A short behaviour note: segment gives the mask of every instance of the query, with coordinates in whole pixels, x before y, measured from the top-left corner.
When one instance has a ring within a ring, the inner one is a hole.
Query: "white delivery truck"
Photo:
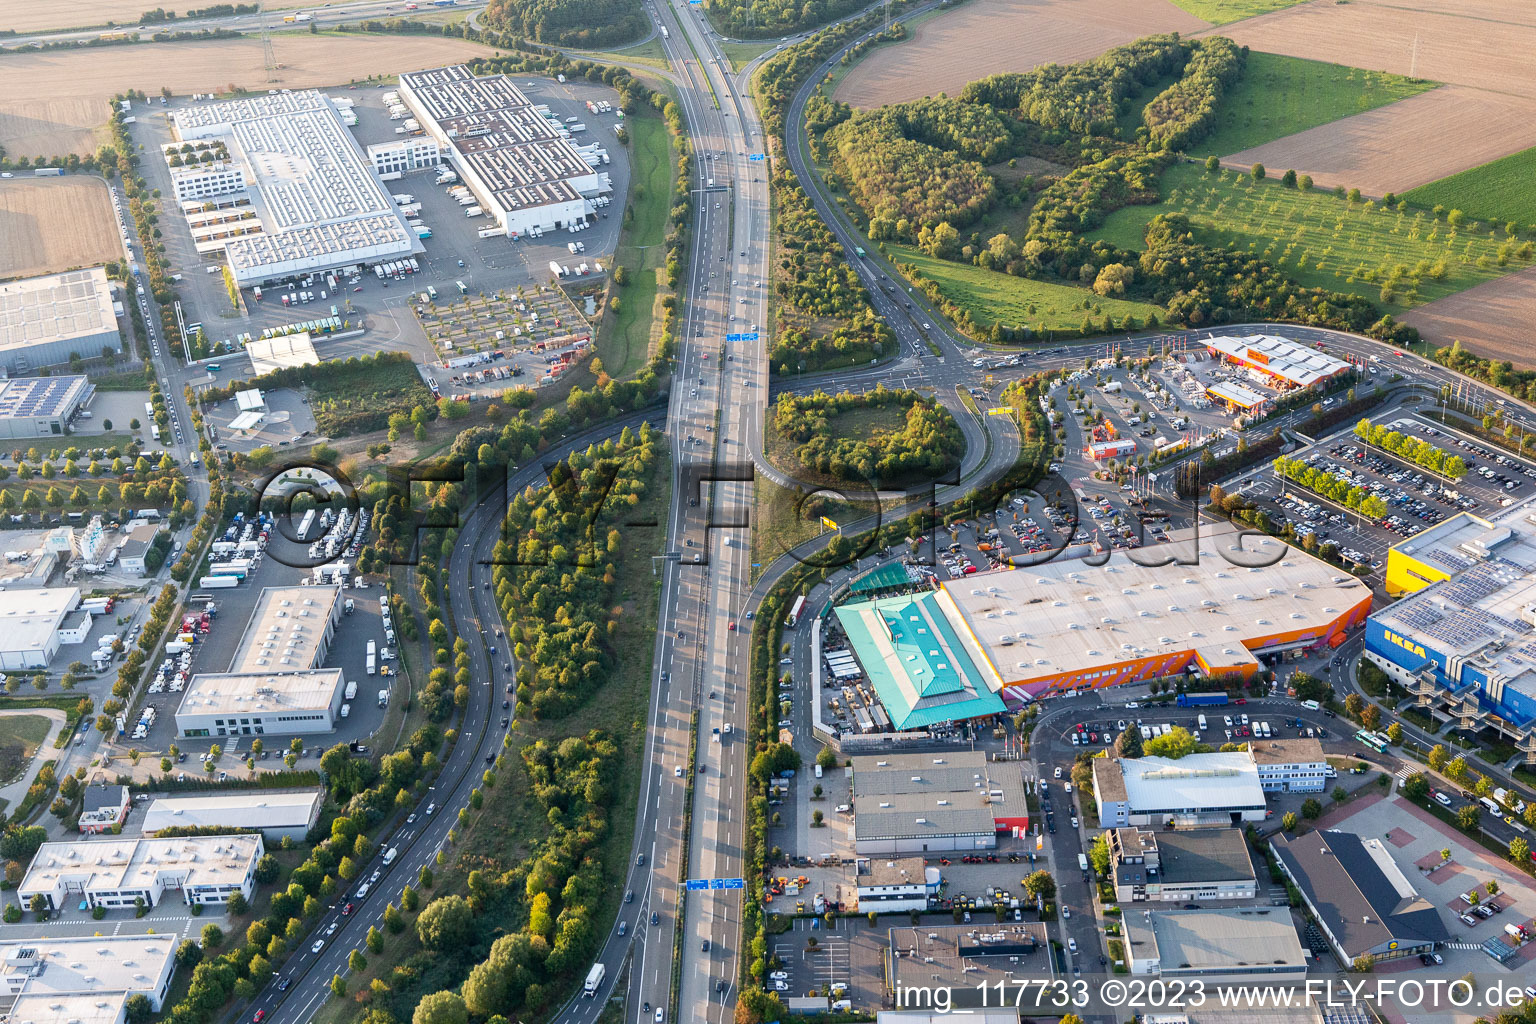
[[[588,998],[594,997],[605,976],[606,971],[605,964],[597,963],[592,966],[584,982],[583,995]]]

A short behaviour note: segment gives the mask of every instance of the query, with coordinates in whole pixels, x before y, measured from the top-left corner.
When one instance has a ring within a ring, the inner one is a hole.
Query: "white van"
[[[821,764],[818,763],[814,765],[814,777],[818,779],[823,778],[823,769]]]
[[[387,850],[382,859],[382,864],[389,865],[397,858],[397,848],[393,847]]]

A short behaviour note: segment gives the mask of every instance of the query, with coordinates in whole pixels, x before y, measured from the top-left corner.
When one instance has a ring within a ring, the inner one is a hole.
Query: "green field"
[[[630,142],[633,181],[625,216],[629,218],[615,256],[615,266],[624,266],[629,282],[618,290],[620,311],[606,317],[599,333],[597,351],[609,376],[622,379],[638,371],[647,361],[653,333],[660,323],[657,297],[664,276],[665,252],[663,245],[671,197],[672,166],[667,129],[659,116],[647,110],[628,118],[625,123]]]
[[[604,51],[576,51],[580,56],[596,61],[608,63],[637,64],[654,67],[660,70],[669,70],[671,65],[667,58],[659,38],[653,35],[651,38],[629,47]]]
[[[979,324],[990,327],[993,322],[1015,327],[1031,326],[1043,331],[1062,329],[1078,330],[1086,316],[1100,321],[1106,314],[1120,320],[1129,315],[1144,321],[1154,313],[1161,319],[1166,312],[1151,304],[1101,297],[1087,289],[1022,278],[931,257],[916,249],[902,246],[889,246],[889,255],[893,261],[916,265],[922,275],[935,282],[950,301],[968,310]]]
[[[1225,24],[1293,6],[1305,0],[1173,0],[1176,6],[1197,17],[1216,25]]]
[[[756,40],[736,42],[719,42],[718,48],[736,70],[740,70],[760,55],[778,46],[778,40]]]
[[[1395,313],[1449,295],[1529,265],[1528,244],[1506,245],[1502,228],[1490,239],[1490,224],[1469,219],[1457,229],[1425,210],[1390,211],[1370,202],[1351,203],[1331,192],[1288,189],[1272,178],[1255,185],[1247,175],[1225,170],[1212,177],[1194,163],[1172,166],[1161,179],[1162,203],[1118,209],[1091,236],[1131,249],[1142,249],[1145,224],[1157,213],[1179,211],[1189,216],[1199,242],[1245,251],[1268,260],[1298,283],[1361,295]],[[1386,296],[1382,286],[1395,274],[1400,280]],[[1524,247],[1528,255],[1499,254]]]
[[[51,724],[50,720],[42,715],[0,715],[0,786],[13,781],[23,773],[34,754],[46,737]]]
[[[1532,148],[1433,182],[1410,191],[1403,198],[1429,209],[1440,203],[1448,209],[1460,209],[1470,216],[1501,222],[1513,220],[1528,228],[1536,223],[1536,148]]]
[[[1217,126],[1211,136],[1190,147],[1194,152],[1224,156],[1333,121],[1367,111],[1434,88],[1436,84],[1399,75],[1261,52],[1250,52],[1243,79],[1222,99]]]

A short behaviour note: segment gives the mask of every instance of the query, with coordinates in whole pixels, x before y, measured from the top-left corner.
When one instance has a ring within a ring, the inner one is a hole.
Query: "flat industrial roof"
[[[1018,765],[1004,762],[990,764],[982,752],[962,751],[937,753],[872,755],[853,758],[852,789],[856,839],[862,841],[902,837],[994,834],[998,817],[1024,818],[1028,814]]]
[[[897,857],[870,857],[868,873],[856,875],[855,881],[859,887],[882,887],[908,885],[928,886],[928,872],[933,872],[933,883],[936,888],[939,882],[939,868],[927,867],[921,856]]]
[[[10,992],[20,985],[24,994],[50,997],[71,994],[91,995],[116,991],[153,993],[178,944],[179,936],[134,934],[12,939],[0,940],[0,991]],[[74,1018],[54,1016],[39,1019],[59,1021]]]
[[[1229,382],[1218,382],[1208,386],[1206,390],[1209,395],[1245,409],[1252,408],[1261,404],[1267,400],[1265,396],[1247,387]]]
[[[13,378],[0,382],[0,419],[31,418],[54,418],[66,415],[87,398],[93,390],[88,377],[81,375]]]
[[[1165,883],[1176,884],[1213,880],[1252,879],[1255,874],[1245,837],[1240,829],[1228,827],[1200,829],[1161,830],[1154,833],[1159,859],[1159,880]]]
[[[571,141],[504,75],[478,77],[464,64],[400,75],[400,83],[406,95],[422,108],[415,113],[432,121],[462,162],[470,167],[493,193],[497,201],[510,210],[580,199],[582,194],[572,182],[596,174]]]
[[[288,792],[257,791],[248,793],[234,793],[212,796],[162,797],[152,802],[146,814],[142,829],[146,835],[163,829],[181,826],[237,827],[259,829],[304,826],[314,819],[316,808],[322,798],[319,791]]]
[[[1251,660],[1246,651],[1276,643],[1326,637],[1335,623],[1372,596],[1363,582],[1275,538],[1240,536],[1232,524],[1200,524],[1196,549],[1194,530],[1171,532],[1172,546],[1187,557],[1174,563],[1162,547],[1112,552],[1106,564],[1093,566],[1080,559],[1058,559],[1042,564],[975,574],[941,584],[992,672],[1010,685],[1199,652],[1226,664]]]
[[[1265,801],[1256,766],[1246,751],[1191,754],[1176,760],[1158,757],[1095,759],[1096,778],[1099,771],[1098,759],[1108,761],[1103,773],[1112,779],[1116,765],[1132,813],[1140,813],[1197,809],[1217,810],[1263,807]]]
[[[1523,502],[1486,519],[1465,513],[1458,514],[1395,546],[1394,551],[1450,575],[1374,613],[1373,618],[1390,630],[1438,652],[1447,659],[1479,657],[1483,672],[1502,677],[1507,687],[1536,696],[1536,641],[1530,609],[1536,606],[1536,510]]]
[[[1326,760],[1321,742],[1313,738],[1297,737],[1296,738],[1254,739],[1249,741],[1249,750],[1253,761],[1258,765],[1277,764],[1301,764],[1322,763]]]
[[[93,336],[118,329],[111,292],[104,269],[94,267],[0,283],[0,351]],[[86,358],[99,356],[99,350],[79,353]]]
[[[226,138],[232,160],[245,170],[251,200],[264,229],[262,233],[232,238],[224,244],[230,266],[248,276],[266,266],[350,254],[361,260],[409,254],[417,243],[329,98],[316,90],[285,91],[181,108],[172,115],[179,140]]]
[[[943,594],[929,591],[910,595],[850,603],[836,608],[834,612],[897,730],[919,729],[938,723],[984,716],[1004,711],[1004,703],[997,691],[1002,684],[971,637],[955,629],[945,608],[950,604]]]
[[[80,591],[76,587],[0,590],[0,650],[26,651],[43,649],[67,616],[80,603]]]
[[[1205,343],[1210,349],[1245,365],[1256,367],[1297,386],[1307,387],[1345,372],[1349,367],[1348,363],[1319,350],[1305,346],[1281,337],[1268,335],[1252,335],[1239,337],[1225,336],[1210,338]]]
[[[63,994],[53,993],[18,996],[7,1015],[7,1024],[59,1024],[62,1020],[74,1024],[117,1024],[123,1017],[126,1001],[130,993],[123,991],[95,993],[87,992]]]
[[[258,835],[240,835],[129,839],[119,838],[91,841],[49,842],[41,845],[19,887],[19,892],[51,891],[65,879],[83,880],[85,889],[151,888],[156,878],[171,869],[185,879],[186,886],[206,886],[242,883],[262,847]]]
[[[263,339],[253,339],[246,343],[246,351],[251,360],[253,373],[262,374],[278,369],[316,364],[320,361],[311,337],[306,331]]]
[[[321,642],[341,600],[341,586],[321,586],[268,587],[261,591],[227,673],[285,673],[316,668],[323,657]]]
[[[318,668],[278,672],[202,673],[190,677],[177,715],[270,715],[288,712],[320,711],[330,706],[343,681],[342,669]]]
[[[1230,909],[1164,911],[1128,909],[1123,918],[1126,936],[1137,959],[1158,958],[1162,971],[1187,970],[1227,970],[1240,967],[1271,969],[1278,966],[1304,967],[1307,961],[1288,908],[1234,908]]]

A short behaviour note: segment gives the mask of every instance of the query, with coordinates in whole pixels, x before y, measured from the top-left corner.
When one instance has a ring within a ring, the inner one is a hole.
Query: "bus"
[[[217,363],[207,363],[207,368],[210,373],[218,373],[221,369],[221,365]]]
[[[161,439],[161,434],[160,427],[155,423],[150,423],[151,437],[157,442]]]
[[[1361,730],[1355,734],[1354,738],[1362,744],[1379,753],[1385,752],[1390,742],[1382,735],[1365,730]]]
[[[786,625],[791,628],[795,627],[806,606],[806,599],[804,595],[798,596],[793,604],[786,621]]]

